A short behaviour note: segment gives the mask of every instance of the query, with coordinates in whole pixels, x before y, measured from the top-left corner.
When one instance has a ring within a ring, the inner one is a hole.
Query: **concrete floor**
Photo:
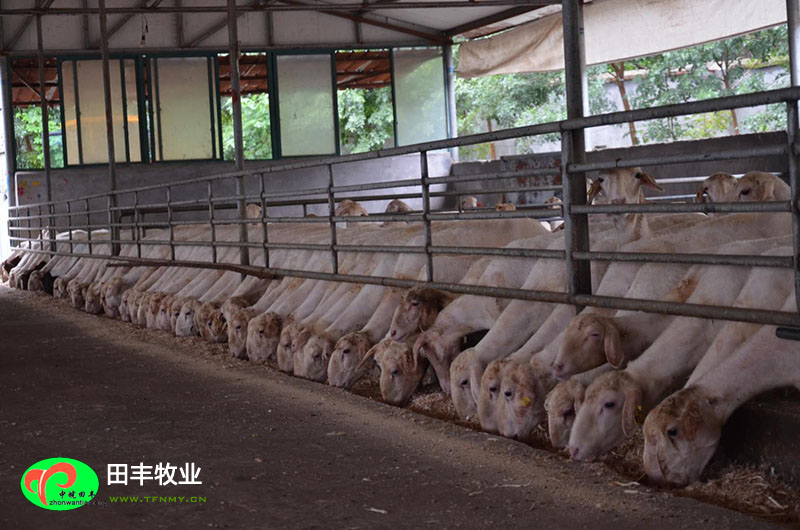
[[[0,478],[0,529],[51,528],[510,528],[673,529],[772,528],[768,522],[665,492],[614,484],[615,477],[518,443],[483,434],[244,363],[224,362],[204,352],[197,341],[175,339],[82,313],[28,294],[0,288]],[[67,512],[50,512],[31,505],[19,492],[22,472],[37,460],[57,456],[76,458],[90,465],[100,475],[99,504]],[[201,469],[202,486],[106,485],[106,465],[112,463],[195,462]],[[203,504],[111,503],[110,496],[206,496]]]

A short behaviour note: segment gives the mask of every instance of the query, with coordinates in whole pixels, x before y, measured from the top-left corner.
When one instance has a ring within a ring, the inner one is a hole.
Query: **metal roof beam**
[[[498,22],[527,13],[545,6],[548,4],[543,3],[540,5],[522,6],[513,8],[481,18],[477,20],[469,22],[456,26],[445,31],[445,35],[451,37]]]
[[[227,16],[211,26],[206,30],[186,44],[185,47],[189,48],[194,47],[201,43],[208,38],[218,32],[227,27]],[[242,16],[247,13],[242,12],[237,9],[237,18],[243,17]],[[259,0],[255,0],[249,5],[254,6],[259,5]]]
[[[134,13],[130,13],[125,15],[115,24],[108,30],[107,35],[109,39],[115,34],[131,20],[135,15]],[[163,0],[155,0],[151,6],[147,6],[148,0],[141,0],[139,6],[142,7],[147,7],[154,8],[161,4]],[[101,41],[99,40],[91,45],[91,48],[101,48]]]
[[[35,16],[28,16],[23,23],[20,28],[12,38],[10,42],[6,47],[6,49],[10,49],[14,47],[20,39],[29,26],[34,20]],[[55,0],[46,0],[40,9],[46,9],[50,7]]]

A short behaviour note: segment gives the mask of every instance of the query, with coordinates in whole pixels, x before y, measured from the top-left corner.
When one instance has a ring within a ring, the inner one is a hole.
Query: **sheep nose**
[[[625,204],[625,199],[623,198],[612,199],[612,204],[617,204],[617,205],[621,204]]]
[[[552,365],[553,369],[557,372],[559,373],[563,371],[564,367],[564,364],[561,362],[554,362]]]
[[[578,459],[579,451],[578,447],[570,446],[569,449],[570,455],[572,459],[576,460]]]
[[[394,329],[390,331],[392,332],[390,333],[391,337],[395,337],[397,334],[397,330]]]

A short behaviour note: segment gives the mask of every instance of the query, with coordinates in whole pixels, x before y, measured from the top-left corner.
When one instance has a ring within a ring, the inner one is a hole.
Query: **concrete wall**
[[[118,166],[118,186],[120,190],[169,182],[175,184],[172,191],[172,201],[207,199],[207,183],[176,184],[187,179],[230,172],[234,170],[230,162],[198,162],[194,163],[163,163],[151,165]],[[383,182],[420,177],[420,163],[417,154],[390,158],[347,163],[334,166],[334,180],[336,185],[347,185],[371,182]],[[108,189],[108,173],[105,165],[91,168],[52,170],[53,200],[71,199],[104,192]],[[324,167],[277,172],[267,176],[268,191],[293,191],[328,186],[328,170]],[[21,194],[18,198],[21,205],[43,202],[46,197],[46,184],[41,171],[24,171],[16,173],[16,185]],[[446,153],[429,153],[429,172],[431,177],[449,175],[451,163],[450,154]],[[233,196],[235,192],[234,179],[224,179],[213,183],[213,194],[217,197]],[[165,189],[141,192],[139,199],[140,205],[166,202]],[[302,207],[298,206],[269,208],[269,216],[296,215],[303,215]],[[349,193],[345,196],[419,192],[419,187]],[[389,200],[364,202],[364,206],[372,213],[383,212]],[[207,211],[175,214],[176,219],[207,219]],[[259,178],[247,178],[247,194],[258,194],[260,190]],[[107,208],[107,198],[101,197],[90,201],[89,210],[97,210]],[[327,204],[310,205],[306,213],[328,215]],[[134,198],[132,193],[120,195],[120,205],[132,205]],[[107,214],[92,215],[92,223],[107,223]],[[233,210],[222,210],[216,214],[220,219],[233,215]],[[265,167],[279,162],[246,164],[248,168]],[[85,204],[73,202],[72,211],[85,211]],[[85,224],[85,216],[75,216],[72,224]],[[419,199],[406,201],[414,208],[422,208]],[[152,214],[147,217],[147,221],[163,219],[163,215]],[[57,226],[66,226],[66,218],[60,215],[57,220]],[[57,212],[61,213],[66,210],[60,205]],[[440,206],[440,201],[433,201],[434,207]]]

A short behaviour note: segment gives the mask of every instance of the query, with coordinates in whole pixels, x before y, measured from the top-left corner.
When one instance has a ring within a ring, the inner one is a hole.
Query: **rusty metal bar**
[[[335,207],[334,177],[333,166],[329,163],[328,168],[329,185],[328,188],[328,206],[329,210],[328,221],[330,228],[330,246],[332,269],[334,274],[338,274],[338,254],[336,250],[337,238]]]
[[[210,232],[210,236],[212,243],[216,242],[215,208],[213,200],[213,182],[208,182],[207,190],[208,196],[208,209]],[[218,260],[216,247],[212,244],[212,262],[216,264]]]

